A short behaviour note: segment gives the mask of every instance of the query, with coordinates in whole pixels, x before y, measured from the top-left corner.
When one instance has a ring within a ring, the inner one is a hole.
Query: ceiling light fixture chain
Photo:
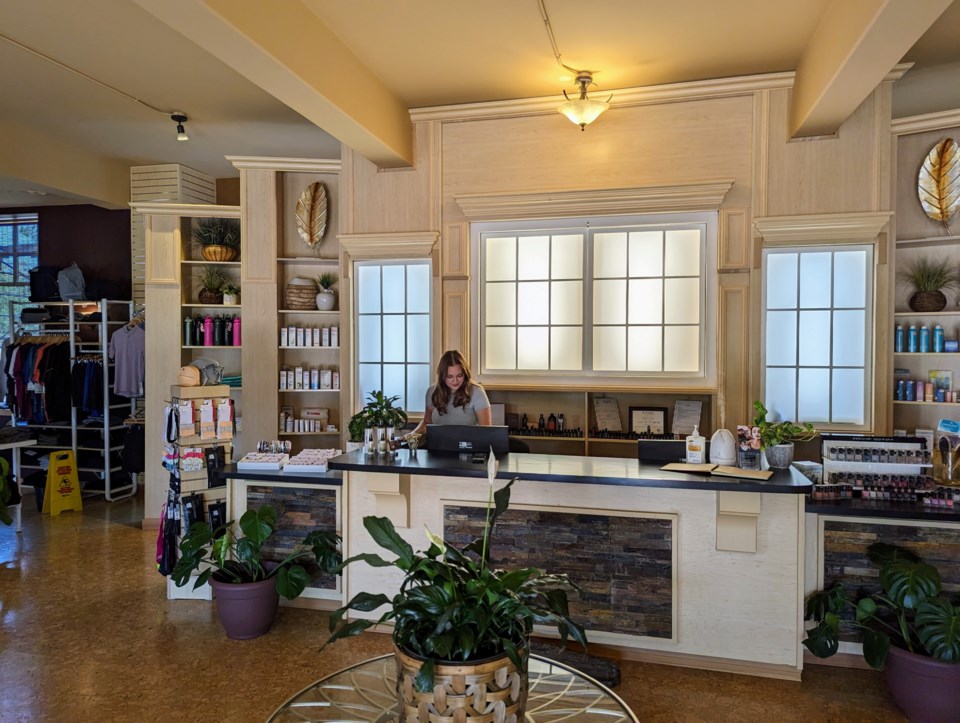
[[[557,63],[566,70],[574,74],[576,83],[578,87],[578,96],[575,100],[571,100],[566,91],[562,91],[566,101],[558,106],[558,111],[580,127],[582,131],[601,114],[608,109],[612,95],[605,101],[589,99],[587,93],[589,86],[597,84],[593,81],[593,74],[598,71],[576,69],[564,63],[553,33],[552,26],[545,5],[545,0],[537,0],[543,22]]]

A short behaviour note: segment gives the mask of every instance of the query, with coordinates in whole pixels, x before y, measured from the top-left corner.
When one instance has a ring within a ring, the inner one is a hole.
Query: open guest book
[[[692,463],[677,462],[664,465],[660,469],[664,471],[673,471],[706,474],[744,479],[767,480],[773,475],[773,470],[749,470],[731,466],[708,463],[702,463],[698,464]]]

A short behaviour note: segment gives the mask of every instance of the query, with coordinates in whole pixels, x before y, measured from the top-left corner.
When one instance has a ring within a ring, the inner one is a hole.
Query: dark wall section
[[[4,209],[4,213],[30,212],[39,214],[39,264],[65,267],[75,262],[83,271],[85,282],[100,281],[110,282],[117,287],[116,298],[129,299],[131,294],[130,212],[126,210],[107,210],[91,205],[68,205],[13,209]]]

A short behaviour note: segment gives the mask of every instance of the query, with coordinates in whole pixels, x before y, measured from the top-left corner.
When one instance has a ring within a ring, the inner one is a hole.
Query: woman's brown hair
[[[450,399],[450,391],[447,387],[445,381],[449,368],[453,366],[460,366],[464,375],[464,382],[454,395],[453,406],[466,408],[472,396],[473,388],[470,369],[466,361],[460,352],[456,350],[448,350],[441,355],[437,368],[437,384],[431,399],[432,405],[439,414],[445,413]]]

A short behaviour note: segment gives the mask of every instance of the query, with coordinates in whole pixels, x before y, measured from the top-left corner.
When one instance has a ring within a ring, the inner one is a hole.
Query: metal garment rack
[[[134,316],[134,301],[102,299],[98,300],[33,302],[14,300],[9,302],[9,329],[35,327],[40,329],[39,334],[65,333],[69,341],[71,371],[77,358],[89,354],[100,356],[104,367],[102,392],[104,402],[103,419],[100,426],[82,425],[82,429],[99,430],[102,434],[100,447],[80,445],[79,436],[78,409],[71,403],[70,424],[26,424],[29,429],[71,429],[71,447],[76,463],[79,451],[98,451],[102,454],[103,468],[78,467],[78,472],[95,473],[104,483],[103,494],[108,501],[115,501],[135,495],[138,488],[137,475],[130,475],[130,482],[114,487],[113,473],[121,470],[120,466],[111,464],[112,453],[121,450],[121,446],[111,446],[111,432],[125,428],[123,423],[111,425],[111,409],[128,409],[130,415],[136,411],[136,399],[131,399],[129,403],[110,405],[110,362],[108,357],[110,328],[118,329],[130,323]],[[16,309],[27,306],[62,308],[67,309],[67,321],[19,322]],[[86,321],[77,318],[76,305],[90,305],[96,303],[101,317],[99,321]],[[83,342],[77,338],[80,325],[95,326],[98,330],[98,342]],[[126,320],[110,320],[109,309],[119,307],[126,311]],[[42,331],[49,325],[60,326],[67,325],[67,330]],[[35,445],[39,448],[53,450],[62,448],[59,446]],[[37,468],[27,465],[28,470]],[[87,494],[93,490],[84,490]]]

